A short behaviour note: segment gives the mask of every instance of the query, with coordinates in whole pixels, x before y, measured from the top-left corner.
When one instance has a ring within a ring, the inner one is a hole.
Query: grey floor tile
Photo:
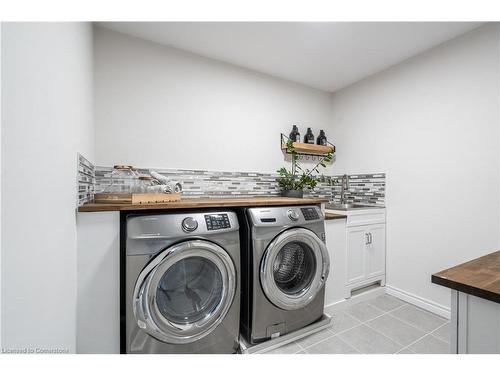
[[[355,326],[360,324],[361,322],[352,316],[348,314],[343,311],[337,311],[329,314],[332,316],[332,324],[330,328],[334,333],[338,333],[354,327]]]
[[[357,319],[363,322],[374,318],[383,314],[383,311],[373,306],[367,302],[361,302],[351,306],[344,310],[343,310]]]
[[[368,301],[368,303],[380,309],[387,312],[393,310],[406,304],[405,302],[395,297],[385,294]]]
[[[306,349],[307,353],[314,354],[357,354],[358,352],[353,348],[345,342],[336,336],[332,336],[334,337],[329,338],[314,345]]]
[[[411,305],[406,305],[402,307],[391,312],[390,314],[414,326],[427,332],[429,332],[435,329],[446,322],[446,320],[434,314],[425,311],[415,306]]]
[[[408,349],[418,354],[450,354],[450,348],[449,344],[432,336],[433,335],[428,335],[423,338],[410,346]]]
[[[414,342],[426,334],[427,333],[410,325],[390,315],[386,314],[366,323],[370,327],[383,334],[401,345],[406,346]]]
[[[416,354],[410,350],[406,348],[407,349],[404,349],[398,352],[397,354]]]
[[[298,352],[302,350],[302,349],[299,345],[294,342],[293,342],[283,346],[270,351],[263,354],[293,354]]]
[[[305,348],[317,343],[318,342],[334,335],[334,333],[328,329],[323,330],[315,333],[305,337],[296,341],[295,341],[300,347]]]
[[[339,334],[338,336],[343,340],[361,353],[373,353],[386,354],[395,353],[404,347],[398,344],[364,324]]]
[[[432,331],[432,335],[444,341],[449,343],[450,342],[451,332],[451,325],[449,321],[448,323],[439,328],[433,332]]]
[[[302,350],[296,353],[294,354],[306,354],[308,353],[304,350]]]

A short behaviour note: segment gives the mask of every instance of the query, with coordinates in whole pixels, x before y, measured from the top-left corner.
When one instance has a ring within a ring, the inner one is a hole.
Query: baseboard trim
[[[431,312],[447,319],[450,319],[451,315],[451,310],[447,307],[429,300],[416,295],[388,285],[372,289],[357,295],[355,295],[350,298],[338,301],[325,306],[330,312],[340,310],[345,308],[352,304],[368,300],[380,295],[387,294],[391,295],[411,304],[415,305],[427,311]]]
[[[386,284],[385,289],[387,294],[391,295],[409,303],[410,303],[430,312],[434,313],[447,319],[450,319],[451,315],[451,310],[447,307],[424,298],[408,292],[402,290]]]
[[[343,309],[352,304],[365,301],[373,298],[377,296],[383,295],[386,293],[385,288],[379,286],[372,289],[364,291],[360,294],[354,295],[350,298],[341,300],[325,305],[325,308],[328,308],[329,312],[336,311]]]

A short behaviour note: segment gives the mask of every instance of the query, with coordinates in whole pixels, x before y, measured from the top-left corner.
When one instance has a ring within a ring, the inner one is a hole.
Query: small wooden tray
[[[155,203],[176,202],[181,200],[181,193],[96,193],[94,196],[94,202],[107,204],[112,203],[137,204],[151,203]]]

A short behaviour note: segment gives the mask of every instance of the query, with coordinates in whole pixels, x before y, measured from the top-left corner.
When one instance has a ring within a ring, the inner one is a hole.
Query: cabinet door
[[[365,227],[355,227],[347,229],[347,271],[346,284],[349,284],[361,281],[365,278],[365,266],[366,262],[365,257],[366,253],[367,239]]]
[[[368,278],[381,275],[385,273],[385,224],[378,225],[373,225],[367,228],[367,232],[370,243],[367,245],[366,256],[366,270],[367,268],[366,277]]]

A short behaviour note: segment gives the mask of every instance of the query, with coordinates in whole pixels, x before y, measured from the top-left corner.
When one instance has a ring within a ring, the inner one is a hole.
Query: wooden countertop
[[[445,270],[432,275],[432,282],[443,286],[469,294],[495,302],[500,303],[500,250],[487,255]]]
[[[191,198],[183,199],[178,202],[139,204],[122,204],[118,203],[114,204],[90,203],[79,207],[79,212],[117,211],[145,210],[158,209],[175,209],[198,208],[223,207],[244,207],[267,206],[305,205],[316,205],[327,201],[326,199],[314,198],[297,198],[275,197],[256,197],[251,198]]]
[[[344,218],[347,218],[347,215],[338,214],[328,213],[329,212],[325,213],[325,220],[346,219]]]

